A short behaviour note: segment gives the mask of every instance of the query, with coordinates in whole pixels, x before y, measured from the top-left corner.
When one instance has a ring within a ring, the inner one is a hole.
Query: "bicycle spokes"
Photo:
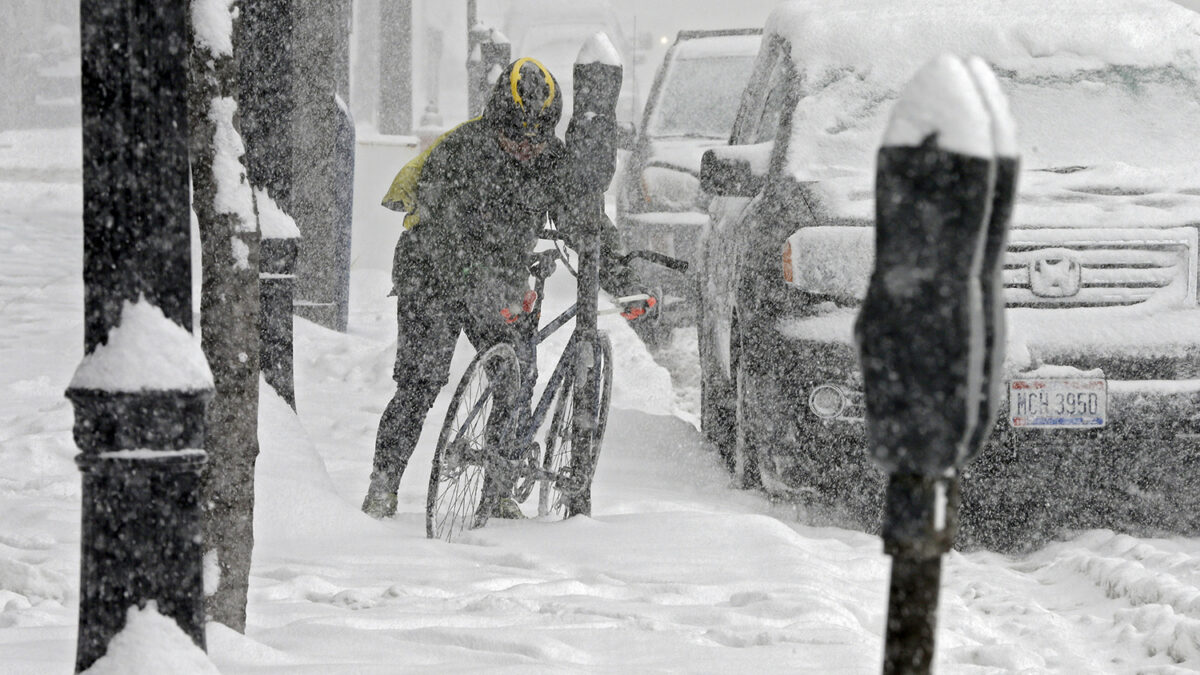
[[[509,345],[498,345],[472,360],[453,398],[436,448],[426,510],[427,536],[451,541],[463,531],[481,526],[487,521],[496,496],[497,483],[507,471],[497,453],[511,441],[513,395],[520,378],[515,353]]]

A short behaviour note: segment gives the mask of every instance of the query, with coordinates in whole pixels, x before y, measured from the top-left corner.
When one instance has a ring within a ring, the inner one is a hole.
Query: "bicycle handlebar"
[[[636,250],[627,253],[618,259],[621,265],[626,265],[633,260],[640,258],[682,273],[686,273],[690,267],[688,261],[672,257],[659,252],[648,250]],[[548,228],[543,228],[538,235],[538,239],[560,241],[570,246],[571,242],[562,231]]]
[[[688,261],[672,257],[665,254],[654,251],[646,250],[637,250],[628,253],[620,259],[621,264],[627,264],[632,260],[636,258],[640,258],[682,273],[687,273],[689,266]]]

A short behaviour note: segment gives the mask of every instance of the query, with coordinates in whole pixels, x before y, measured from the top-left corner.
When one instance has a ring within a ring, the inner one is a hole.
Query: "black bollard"
[[[999,166],[1015,171],[1015,161],[997,160],[997,155],[1016,157],[1013,126],[997,82],[984,62],[942,55],[917,73],[896,106],[877,161],[875,269],[856,326],[864,382],[868,441],[871,454],[889,474],[882,535],[885,553],[893,558],[883,673],[929,673],[933,662],[942,555],[952,547],[957,530],[959,470],[978,450],[993,422],[998,403],[1004,345],[1003,287],[1000,267],[1015,185],[1013,175],[998,185]]]
[[[212,391],[212,380],[199,345],[191,336],[192,321],[187,99],[187,4],[135,2],[131,0],[85,0],[80,4],[82,88],[85,355],[66,393],[75,410],[74,438],[81,451],[76,460],[82,474],[82,554],[76,671],[83,671],[106,652],[110,639],[123,628],[129,608],[152,601],[200,646],[204,647],[199,472],[204,460],[204,406]]]
[[[273,231],[269,234],[265,227],[260,244],[260,324],[259,328],[261,368],[265,381],[295,410],[293,305],[295,290],[295,266],[298,250],[298,230],[295,236]],[[263,207],[260,199],[260,212]]]

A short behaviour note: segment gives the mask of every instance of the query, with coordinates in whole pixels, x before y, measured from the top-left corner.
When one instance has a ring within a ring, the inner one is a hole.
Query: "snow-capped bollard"
[[[1015,130],[998,84],[984,61],[944,55],[922,67],[896,104],[877,159],[875,268],[856,326],[864,383],[869,451],[889,474],[882,536],[886,553],[893,557],[883,672],[888,673],[928,673],[932,663],[941,557],[953,544],[957,529],[958,471],[977,452],[995,417],[1004,347],[1003,289],[1000,265],[1015,188]]]
[[[566,178],[570,203],[566,205],[566,217],[578,226],[581,237],[577,243],[579,256],[576,328],[579,354],[592,354],[597,332],[597,299],[599,290],[600,230],[597,225],[604,217],[604,194],[615,172],[616,146],[616,106],[623,72],[618,53],[605,33],[596,33],[583,45],[574,65],[573,76],[573,112],[566,135],[568,157]],[[590,477],[595,469],[595,428],[597,394],[590,373],[595,364],[581,358],[576,362],[572,450],[574,469]],[[591,515],[590,480],[586,489],[570,496],[568,515]]]
[[[75,459],[83,475],[81,565],[76,670],[83,671],[107,651],[109,640],[123,627],[130,607],[153,602],[202,648],[204,644],[199,472],[204,460],[204,409],[214,385],[200,346],[190,332],[192,325],[187,93],[187,3],[150,3],[121,0],[94,0],[80,4],[82,83],[85,354],[65,394],[75,406],[74,438],[81,452]]]
[[[257,190],[256,199],[261,229],[259,277],[260,313],[259,335],[260,343],[260,367],[266,382],[295,410],[293,310],[295,287],[295,269],[300,233],[292,218],[282,211],[265,190]]]

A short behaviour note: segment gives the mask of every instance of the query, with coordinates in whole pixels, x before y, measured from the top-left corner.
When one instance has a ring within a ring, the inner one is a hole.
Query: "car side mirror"
[[[771,143],[748,146],[728,146],[711,149],[705,152],[702,158],[700,175],[701,189],[706,193],[716,196],[741,197],[753,197],[764,187]]]

